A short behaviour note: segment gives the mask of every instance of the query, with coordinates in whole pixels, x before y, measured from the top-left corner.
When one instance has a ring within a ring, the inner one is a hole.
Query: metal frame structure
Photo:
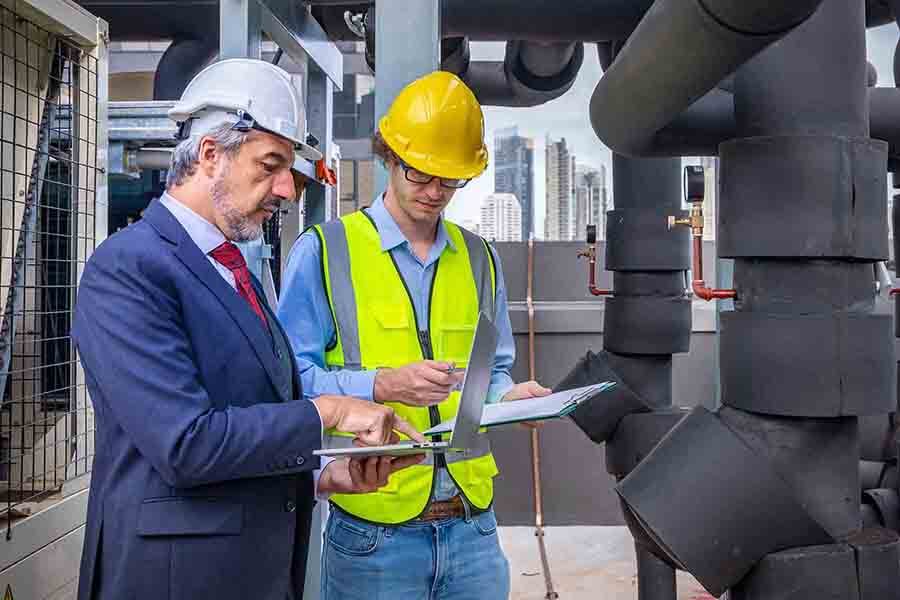
[[[106,234],[107,206],[107,114],[108,80],[106,24],[68,0],[3,0],[0,4],[0,74],[3,78],[0,183],[0,211],[2,215],[0,262],[3,315],[2,405],[0,409],[0,437],[7,439],[0,461],[3,501],[0,507],[4,538],[0,543],[0,587],[28,597],[43,598],[75,588],[93,452],[93,416],[82,371],[69,336],[77,283],[86,260]]]
[[[251,57],[261,58],[263,37],[268,36],[299,68],[300,72],[296,78],[306,100],[308,132],[319,141],[319,148],[326,158],[326,166],[336,171],[339,160],[339,150],[334,146],[332,134],[333,108],[333,92],[343,87],[343,56],[302,3],[281,0],[222,0],[219,7],[220,13],[219,58]],[[173,101],[110,102],[110,173],[137,176],[143,168],[160,168],[156,162],[146,160],[152,150],[175,147],[175,126],[166,114]],[[257,248],[248,259],[252,270],[260,275],[264,282],[277,280],[269,267],[270,257],[286,257],[293,242],[306,226],[330,219],[337,214],[337,189],[319,182],[314,164],[305,165],[305,174],[313,184],[307,187],[302,205],[295,205],[281,214],[277,223],[267,229],[267,240],[279,247],[263,246],[261,265],[257,259],[260,255]],[[275,299],[273,285],[269,297]]]

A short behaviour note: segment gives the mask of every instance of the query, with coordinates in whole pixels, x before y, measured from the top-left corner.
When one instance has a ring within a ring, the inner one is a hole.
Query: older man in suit
[[[79,591],[79,599],[237,599],[281,600],[301,598],[317,461],[312,452],[320,447],[323,427],[352,432],[362,444],[381,444],[397,438],[395,431],[423,438],[388,407],[343,396],[323,396],[305,401],[288,340],[234,243],[261,236],[261,226],[283,201],[296,199],[298,176],[291,170],[297,160],[315,160],[319,154],[305,143],[302,103],[287,74],[267,62],[240,59],[216,63],[196,76],[171,114],[181,124],[181,141],[174,153],[165,195],[147,209],[142,220],[98,246],[81,279],[73,332],[96,413],[96,446]],[[320,493],[370,492],[386,484],[389,474],[422,458],[378,458],[330,463],[317,480]],[[253,91],[253,98],[234,93],[235,85]]]

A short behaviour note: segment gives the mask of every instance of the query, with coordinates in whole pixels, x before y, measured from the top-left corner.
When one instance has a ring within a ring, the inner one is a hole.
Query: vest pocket
[[[368,368],[387,367],[399,367],[422,359],[415,324],[407,307],[408,301],[393,303],[379,302],[364,310],[363,318],[372,318],[376,326],[361,327],[361,335],[364,328],[377,337],[368,341],[361,340],[363,347],[363,361]]]
[[[435,337],[435,353],[443,360],[454,362],[459,366],[467,364],[475,329],[475,323],[463,324],[446,323],[438,326]]]

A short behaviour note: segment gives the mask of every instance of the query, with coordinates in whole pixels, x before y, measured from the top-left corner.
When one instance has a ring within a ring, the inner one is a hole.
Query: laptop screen
[[[489,390],[498,336],[497,329],[485,314],[481,312],[478,319],[463,383],[458,414],[449,444],[450,448],[471,448],[475,447],[485,401]]]

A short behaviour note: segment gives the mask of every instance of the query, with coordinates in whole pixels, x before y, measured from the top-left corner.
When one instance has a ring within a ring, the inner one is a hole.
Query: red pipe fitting
[[[703,267],[702,212],[699,215],[700,228],[694,227],[693,234],[693,270],[694,278],[692,282],[692,289],[694,294],[698,297],[706,301],[717,299],[732,299],[736,297],[736,291],[732,289],[714,289],[706,286],[703,276]]]
[[[596,277],[595,273],[596,269],[596,244],[594,244],[588,252],[589,264],[589,290],[592,295],[597,296],[608,296],[613,294],[613,290],[607,290],[596,288]]]

